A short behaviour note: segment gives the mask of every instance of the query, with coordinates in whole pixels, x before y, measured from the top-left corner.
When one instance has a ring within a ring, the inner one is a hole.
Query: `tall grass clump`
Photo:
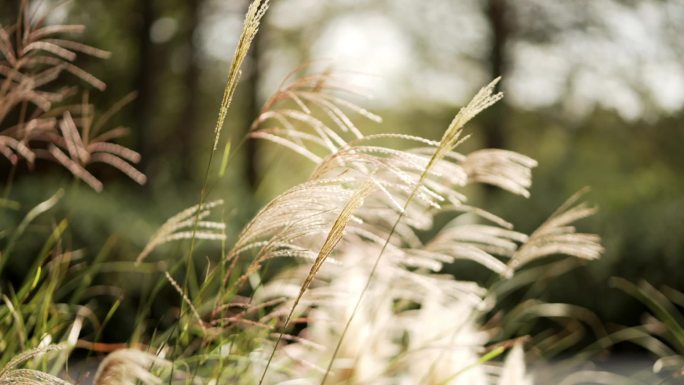
[[[439,141],[407,135],[389,134],[363,135],[346,111],[379,120],[372,114],[338,95],[347,91],[332,73],[306,75],[280,90],[268,102],[250,135],[280,144],[311,160],[315,168],[307,181],[273,200],[247,226],[229,257],[238,258],[243,250],[254,249],[251,265],[278,256],[295,257],[314,261],[284,272],[254,292],[256,302],[283,301],[268,317],[283,314],[277,340],[264,350],[264,362],[258,370],[261,383],[278,383],[298,376],[305,383],[371,383],[472,384],[527,382],[520,353],[513,354],[502,372],[482,357],[502,354],[505,347],[520,346],[515,340],[491,347],[496,332],[479,328],[482,318],[497,301],[492,289],[440,273],[445,265],[458,260],[470,260],[491,271],[496,281],[509,279],[527,264],[558,253],[589,260],[598,258],[603,250],[596,235],[577,233],[572,223],[593,214],[595,209],[571,199],[529,236],[514,230],[510,223],[481,208],[469,206],[461,188],[473,184],[488,184],[527,197],[534,160],[513,152],[497,149],[479,150],[469,154],[457,152],[466,123],[503,96],[493,91],[498,79],[483,88],[457,114]],[[454,220],[442,228],[434,229],[434,215],[447,211],[458,212]],[[344,235],[331,252],[326,246],[331,235],[343,231]],[[291,320],[296,317],[305,325],[289,335]],[[422,240],[419,231],[437,230],[433,239]],[[389,138],[400,141],[391,148],[382,143]],[[520,379],[503,378],[500,373],[517,373]],[[349,215],[348,206],[358,207]],[[285,334],[291,342],[281,343]],[[320,263],[324,251],[326,263]]]
[[[569,199],[530,235],[517,231],[510,222],[468,202],[469,185],[489,185],[528,199],[534,159],[504,149],[483,149],[464,154],[461,149],[469,122],[504,96],[495,91],[499,78],[484,86],[455,116],[439,139],[392,133],[365,134],[356,119],[380,124],[383,119],[354,102],[357,91],[332,70],[319,73],[295,71],[266,102],[244,140],[266,140],[285,147],[311,161],[311,176],[272,199],[236,234],[226,234],[226,224],[215,218],[223,202],[214,198],[212,166],[244,60],[270,2],[257,0],[250,5],[228,74],[198,203],[176,214],[160,226],[137,256],[131,255],[129,268],[140,269],[152,260],[165,262],[149,272],[152,287],[135,317],[137,329],[125,344],[98,343],[98,338],[120,303],[100,315],[81,301],[108,253],[96,255],[86,269],[69,267],[87,257],[79,250],[69,250],[61,240],[69,222],[57,223],[23,285],[2,284],[0,311],[0,383],[59,384],[74,382],[64,371],[74,349],[84,349],[91,354],[105,353],[91,377],[97,385],[137,384],[470,384],[532,384],[525,367],[525,336],[503,336],[501,326],[485,319],[505,291],[500,289],[533,263],[538,268],[548,257],[560,254],[582,260],[595,260],[603,252],[599,236],[578,232],[574,222],[592,215],[596,209],[579,201],[581,193]],[[51,37],[55,34],[83,31],[77,26],[46,27],[26,17],[27,2],[22,2],[22,14],[17,25],[3,29],[0,42],[2,86],[0,150],[14,167],[20,160],[31,166],[38,157],[56,162],[98,192],[103,184],[85,168],[92,162],[108,163],[141,184],[146,178],[132,166],[141,158],[134,151],[110,141],[125,132],[118,128],[102,131],[110,115],[130,100],[125,99],[97,120],[85,94],[77,104],[66,103],[69,92],[40,89],[65,70],[98,89],[105,85],[71,63],[77,51],[104,58],[104,51]],[[59,203],[60,193],[29,211],[24,222],[2,235],[7,239],[0,263],[14,257],[13,248],[27,225]],[[165,287],[178,296],[172,325],[150,321],[150,308]],[[489,284],[457,279],[443,270],[456,261],[470,261],[489,273]],[[223,251],[197,269],[193,253],[197,242],[217,242]],[[164,243],[187,240],[184,255],[164,254]],[[441,227],[434,217],[449,212],[453,220]]]
[[[684,293],[672,287],[664,286],[659,289],[645,281],[634,283],[623,278],[613,277],[608,284],[625,293],[645,306],[648,311],[642,318],[642,324],[634,326],[622,325],[617,326],[614,331],[596,343],[618,344],[625,342],[630,342],[653,354],[657,358],[652,367],[652,373],[663,379],[658,383],[678,383],[684,375],[684,314],[681,309],[684,308]],[[628,384],[633,383],[627,378],[614,376],[610,380],[601,383],[613,383],[618,382]]]
[[[0,368],[0,384],[70,384],[62,378],[70,355],[77,349],[102,349],[97,340],[120,303],[120,288],[94,286],[94,278],[105,264],[112,245],[111,239],[96,256],[88,256],[83,250],[69,247],[70,218],[51,217],[67,193],[63,188],[49,192],[42,202],[32,205],[15,196],[12,189],[15,179],[35,170],[41,162],[52,162],[67,170],[73,177],[99,192],[103,187],[102,181],[88,169],[94,163],[104,163],[117,169],[138,183],[144,184],[147,178],[133,166],[141,159],[136,152],[113,141],[127,134],[125,127],[108,127],[111,117],[133,99],[134,95],[129,95],[101,114],[96,114],[89,95],[92,89],[103,91],[106,87],[105,83],[74,63],[81,56],[106,60],[111,53],[79,42],[76,37],[84,32],[83,25],[47,25],[44,16],[38,16],[27,0],[21,0],[15,25],[0,25],[0,152],[5,159],[4,165],[8,170],[0,202],[2,225],[0,232]],[[108,312],[95,311],[98,304],[92,300],[98,295],[118,297]],[[26,265],[22,279],[9,280],[8,266]],[[35,250],[35,254],[28,255],[26,250]]]

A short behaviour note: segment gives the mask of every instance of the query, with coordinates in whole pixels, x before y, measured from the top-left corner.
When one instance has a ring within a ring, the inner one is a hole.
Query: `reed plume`
[[[71,385],[70,383],[52,375],[33,369],[21,369],[17,367],[30,360],[50,352],[62,350],[66,346],[56,345],[47,345],[28,350],[16,356],[5,365],[0,371],[0,384],[5,385],[13,385],[17,384],[26,385]]]
[[[122,349],[111,353],[105,357],[100,364],[95,375],[94,380],[94,385],[133,385],[141,383],[145,385],[158,385],[162,384],[162,379],[152,373],[153,368],[165,368],[170,366],[169,362],[153,354],[135,349]]]
[[[132,100],[133,94],[124,98],[98,119],[95,115],[93,106],[87,102],[88,94],[84,91],[82,104],[69,102],[70,97],[81,92],[79,86],[58,86],[62,73],[68,73],[102,92],[106,87],[104,82],[74,64],[78,54],[104,59],[110,56],[109,52],[61,37],[66,34],[81,34],[85,28],[81,25],[45,25],[44,17],[32,18],[29,13],[28,0],[22,0],[17,24],[0,27],[0,153],[14,165],[23,159],[31,169],[37,159],[42,158],[58,163],[96,191],[102,191],[103,184],[85,168],[89,165],[97,162],[106,164],[119,170],[139,184],[144,184],[147,178],[132,165],[140,161],[140,156],[137,152],[111,141],[126,134],[126,128],[117,128],[104,132],[100,132],[112,114]]]

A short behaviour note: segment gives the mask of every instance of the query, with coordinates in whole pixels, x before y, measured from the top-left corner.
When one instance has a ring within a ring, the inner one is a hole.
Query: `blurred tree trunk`
[[[259,74],[261,57],[260,50],[265,25],[265,20],[263,20],[260,29],[253,42],[250,51],[249,61],[250,69],[249,76],[245,83],[244,91],[246,101],[245,106],[245,116],[247,120],[245,126],[245,135],[247,134],[252,121],[257,118],[260,112],[262,102],[259,98],[259,86],[260,78]],[[252,191],[256,191],[260,181],[259,176],[258,163],[259,147],[257,141],[252,139],[247,139],[244,146],[245,155],[244,170],[244,174]],[[246,3],[247,7],[252,2],[248,0]]]
[[[155,97],[154,87],[156,78],[153,48],[150,38],[150,28],[156,17],[152,0],[138,0],[137,5],[138,18],[135,33],[138,44],[138,65],[134,79],[133,89],[138,90],[138,96],[133,105],[135,120],[135,132],[138,150],[142,153],[141,169],[145,172],[148,167],[148,160],[154,155],[154,147],[152,131],[150,127],[151,121],[151,110],[154,106],[151,102]]]
[[[490,51],[489,55],[491,79],[501,76],[506,76],[508,69],[508,64],[505,51],[507,42],[509,41],[511,32],[509,22],[508,24],[510,8],[508,4],[508,0],[488,0],[486,7],[486,16],[492,32],[492,38]],[[485,146],[491,148],[504,148],[506,144],[504,131],[506,108],[505,103],[500,102],[489,109],[489,118],[485,122]]]
[[[5,27],[16,23],[18,15],[20,2],[19,0],[0,0],[0,9],[2,10],[0,13],[0,23]]]
[[[174,144],[184,156],[190,156],[193,152],[195,135],[198,123],[199,80],[200,70],[198,65],[199,45],[193,40],[200,22],[200,12],[203,0],[185,0],[184,5],[184,18],[180,33],[180,43],[187,53],[187,66],[182,79],[184,90],[182,111],[172,135],[175,139]],[[179,164],[179,177],[183,179],[191,179],[195,171],[195,162],[189,159]]]

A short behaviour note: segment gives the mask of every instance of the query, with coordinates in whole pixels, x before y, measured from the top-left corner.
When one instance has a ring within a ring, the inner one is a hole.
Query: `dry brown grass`
[[[85,30],[83,25],[45,25],[45,19],[32,17],[28,9],[28,0],[21,0],[21,11],[16,24],[0,28],[0,152],[14,167],[22,160],[32,169],[37,159],[45,159],[59,164],[96,191],[102,191],[103,184],[85,168],[92,163],[105,163],[119,170],[139,184],[144,184],[147,178],[132,165],[140,161],[139,153],[111,141],[128,133],[125,128],[119,127],[106,131],[102,130],[112,115],[132,99],[133,95],[127,96],[99,118],[95,115],[93,106],[88,102],[88,91],[82,88],[80,81],[102,92],[106,87],[105,83],[75,64],[79,54],[104,59],[109,57],[109,52],[86,45],[72,39],[70,35],[79,35]],[[81,103],[74,102],[72,96],[82,94]],[[64,72],[76,77],[67,80],[65,85]]]

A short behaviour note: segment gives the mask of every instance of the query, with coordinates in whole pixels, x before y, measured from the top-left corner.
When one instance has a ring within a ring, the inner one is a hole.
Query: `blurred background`
[[[458,109],[483,85],[501,74],[505,100],[476,118],[468,129],[473,135],[467,148],[498,147],[520,152],[538,160],[530,200],[488,190],[476,191],[469,199],[512,221],[524,233],[533,230],[565,199],[586,185],[592,188],[587,198],[601,209],[595,217],[584,222],[582,231],[600,233],[606,247],[605,257],[549,281],[537,295],[546,301],[573,303],[590,309],[607,323],[639,324],[644,306],[606,284],[612,275],[684,290],[684,39],[684,2],[677,0],[588,0],[566,1],[526,0],[275,0],[247,61],[223,135],[236,146],[265,101],[287,74],[304,62],[345,72],[374,97],[360,103],[384,118],[383,123],[368,130],[403,132],[438,139]],[[95,170],[107,186],[100,195],[83,188],[68,195],[64,210],[72,216],[71,246],[95,254],[112,235],[118,240],[112,257],[132,261],[158,226],[171,215],[197,201],[213,136],[213,129],[228,67],[248,4],[247,0],[73,0],[68,2],[45,0],[31,2],[38,13],[60,3],[47,14],[49,23],[86,24],[83,42],[113,52],[109,60],[86,58],[80,64],[109,85],[105,92],[92,91],[91,100],[103,110],[134,90],[138,97],[115,117],[115,123],[132,128],[126,144],[142,153],[141,169],[148,177],[148,185],[140,187],[109,169]],[[250,141],[234,149],[227,176],[212,186],[212,197],[227,200],[222,216],[229,222],[229,241],[262,204],[284,188],[303,180],[311,168],[295,155],[276,147]],[[65,171],[52,169],[29,174],[20,169],[11,193],[25,202],[41,202],[72,177]],[[1,0],[2,25],[14,22],[19,1]],[[30,261],[17,261],[9,272],[18,275]],[[123,306],[117,317],[125,324],[127,307]],[[127,279],[125,286],[133,288],[140,283]],[[5,179],[9,163],[2,162],[2,174]],[[115,329],[108,337],[115,340],[119,335]],[[112,272],[112,282],[122,281]]]

